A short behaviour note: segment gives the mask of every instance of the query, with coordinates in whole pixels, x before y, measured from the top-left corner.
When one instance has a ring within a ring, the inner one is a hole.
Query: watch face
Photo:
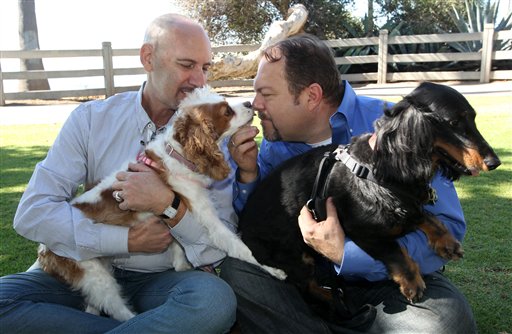
[[[174,218],[176,216],[177,210],[175,209],[171,206],[168,206],[164,211],[161,216],[164,216],[164,218],[169,218],[167,219]]]

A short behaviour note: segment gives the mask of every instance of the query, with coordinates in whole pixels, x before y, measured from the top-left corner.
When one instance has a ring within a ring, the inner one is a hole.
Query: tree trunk
[[[19,40],[20,50],[39,50],[38,32],[35,9],[35,0],[18,0],[19,12]],[[19,81],[19,88],[21,91],[44,90],[50,90],[48,79],[25,79]],[[20,59],[20,67],[21,71],[44,70],[42,59]]]
[[[373,0],[368,0],[368,12],[367,17],[368,23],[367,21],[368,26],[367,31],[367,37],[369,37],[373,36],[374,24],[374,17]]]
[[[255,76],[261,55],[262,51],[269,46],[288,37],[302,32],[308,16],[308,12],[303,5],[298,4],[291,7],[288,11],[288,16],[286,20],[273,22],[263,40],[259,49],[249,53],[244,57],[228,55],[213,60],[213,66],[209,69],[209,81],[241,78],[251,78]]]

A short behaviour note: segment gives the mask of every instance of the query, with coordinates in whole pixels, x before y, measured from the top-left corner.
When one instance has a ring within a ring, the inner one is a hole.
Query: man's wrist
[[[185,214],[187,210],[187,206],[185,204],[181,199],[179,203],[176,213],[173,218],[168,218],[161,216],[160,216],[165,223],[171,228],[177,225],[183,217]]]
[[[174,198],[171,204],[166,207],[160,215],[160,218],[165,219],[171,219],[175,217],[176,215],[181,201],[179,195],[175,193]]]
[[[241,183],[251,183],[255,181],[257,179],[258,175],[258,171],[252,172],[243,171],[239,169],[238,170],[238,174],[237,181]]]

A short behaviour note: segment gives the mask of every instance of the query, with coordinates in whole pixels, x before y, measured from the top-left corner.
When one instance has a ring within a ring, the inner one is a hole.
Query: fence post
[[[104,70],[104,75],[105,91],[106,97],[112,96],[115,92],[114,85],[113,60],[113,56],[111,42],[103,42],[102,45],[103,64]]]
[[[482,53],[480,73],[480,83],[486,83],[490,82],[490,74],[492,66],[493,39],[494,37],[494,26],[491,22],[484,25],[482,44]]]
[[[388,43],[388,30],[379,30],[378,60],[378,64],[377,83],[380,84],[386,84],[387,69],[387,65]]]
[[[1,62],[0,65],[0,106],[4,106],[5,104],[5,99],[3,85],[3,73],[1,67]]]

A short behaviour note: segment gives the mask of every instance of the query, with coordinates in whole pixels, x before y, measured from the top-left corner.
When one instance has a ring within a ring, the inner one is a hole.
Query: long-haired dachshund
[[[364,134],[353,138],[348,146],[333,145],[316,148],[285,162],[262,182],[250,197],[241,215],[239,226],[244,241],[259,262],[285,271],[290,281],[306,291],[314,285],[315,259],[319,256],[304,243],[297,221],[301,208],[306,204],[320,220],[325,218],[325,203],[318,205],[325,198],[332,197],[345,233],[367,253],[385,264],[390,276],[400,287],[401,292],[409,301],[417,301],[425,288],[418,266],[395,239],[419,228],[426,233],[429,243],[438,255],[446,259],[457,259],[463,255],[462,247],[441,222],[424,210],[424,205],[436,197],[429,184],[437,170],[453,181],[464,175],[476,175],[480,171],[492,170],[500,166],[500,160],[478,131],[475,122],[475,111],[462,95],[450,87],[426,82],[422,84],[390,109],[375,123],[376,134]],[[373,150],[369,142],[375,142]]]

